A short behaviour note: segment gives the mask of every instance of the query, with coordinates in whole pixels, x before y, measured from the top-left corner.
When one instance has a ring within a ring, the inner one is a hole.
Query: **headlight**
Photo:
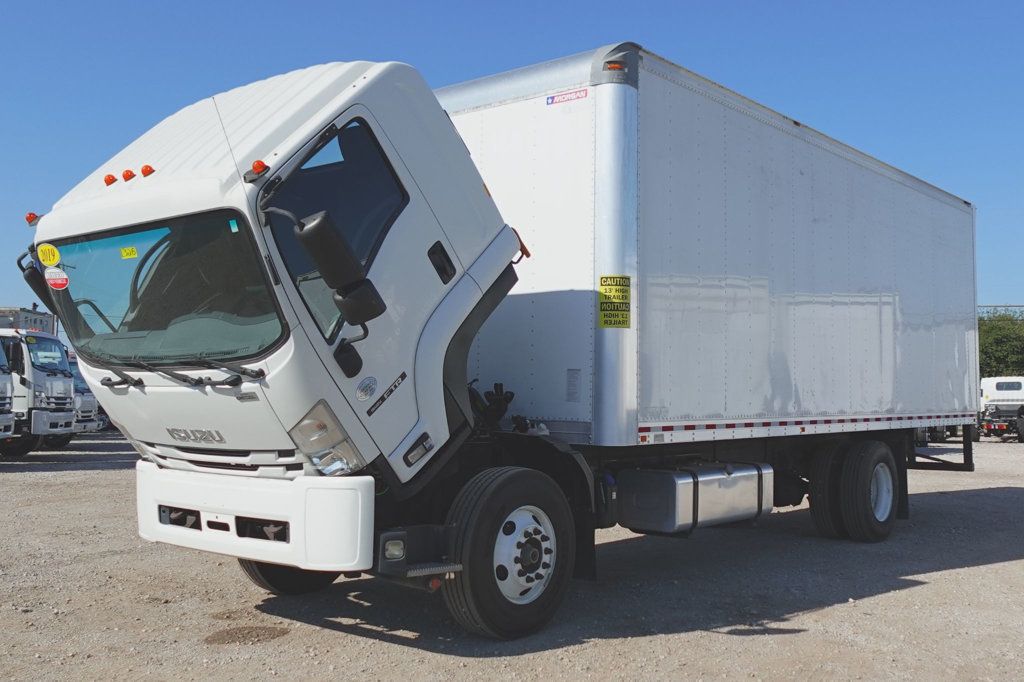
[[[364,467],[367,463],[359,454],[333,412],[324,400],[320,400],[313,407],[288,433],[299,450],[308,457],[317,468],[325,475],[341,475],[353,472]]]
[[[48,406],[48,402],[46,394],[44,390],[34,390],[33,395],[33,407],[44,407]]]

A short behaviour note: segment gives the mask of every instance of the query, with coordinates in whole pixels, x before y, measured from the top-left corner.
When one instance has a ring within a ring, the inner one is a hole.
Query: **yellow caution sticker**
[[[138,257],[138,252],[136,247],[120,247],[120,254],[122,259],[134,259]]]
[[[27,336],[23,338],[25,340],[27,344],[34,344],[37,342],[36,337],[32,336]]]
[[[53,245],[49,243],[42,243],[36,247],[36,254],[39,260],[44,266],[49,267],[55,266],[59,263],[61,258],[59,250]]]
[[[631,281],[629,276],[616,275],[600,276],[600,283],[598,293],[598,327],[603,328],[629,328],[631,324]]]

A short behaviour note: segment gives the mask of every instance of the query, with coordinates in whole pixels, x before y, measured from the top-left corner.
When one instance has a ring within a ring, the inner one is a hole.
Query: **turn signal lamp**
[[[135,173],[130,169],[125,169],[122,174],[123,181],[129,181],[135,177]]]

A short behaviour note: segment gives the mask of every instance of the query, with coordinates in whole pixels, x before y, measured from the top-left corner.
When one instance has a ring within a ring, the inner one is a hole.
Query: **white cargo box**
[[[470,356],[470,373],[485,389],[498,380],[517,393],[510,412],[543,422],[556,436],[573,443],[611,446],[957,424],[973,421],[978,401],[973,208],[969,203],[628,43],[442,89],[437,95],[453,119],[506,220],[519,231],[534,256],[517,267],[520,281],[484,327]]]

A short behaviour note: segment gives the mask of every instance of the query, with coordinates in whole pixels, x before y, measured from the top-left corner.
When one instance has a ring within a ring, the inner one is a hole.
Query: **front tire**
[[[245,559],[238,559],[239,564],[243,571],[250,580],[259,587],[265,590],[278,595],[295,595],[319,591],[328,587],[339,577],[340,572],[329,572],[315,571]]]
[[[575,532],[572,513],[565,495],[555,481],[542,472],[518,467],[486,469],[469,481],[458,494],[448,515],[447,523],[456,526],[452,560],[463,565],[463,570],[444,582],[441,589],[445,603],[453,618],[467,631],[493,638],[511,639],[535,632],[551,619],[565,595],[573,570],[575,555]]]
[[[20,459],[39,447],[43,437],[27,435],[29,436],[19,436],[6,439],[0,441],[0,459]]]
[[[45,436],[43,439],[43,446],[48,450],[60,450],[64,449],[69,445],[75,434],[64,434],[66,435],[50,436]]]
[[[879,441],[862,441],[852,445],[846,453],[840,481],[841,491],[840,498],[843,521],[851,539],[866,542],[878,542],[888,537],[893,527],[899,495],[899,481],[894,457],[888,446]]]

